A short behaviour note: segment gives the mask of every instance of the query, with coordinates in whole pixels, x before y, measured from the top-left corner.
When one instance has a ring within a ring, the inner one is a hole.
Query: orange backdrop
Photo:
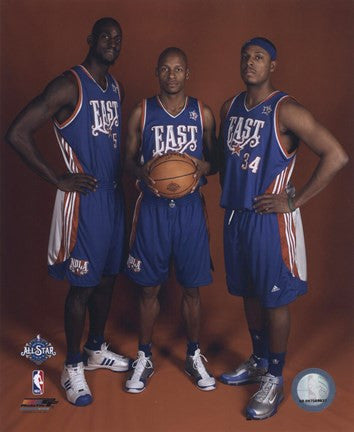
[[[2,363],[1,378],[3,394],[1,409],[4,431],[29,431],[47,425],[48,430],[131,431],[177,432],[251,430],[296,431],[346,431],[353,427],[350,409],[352,402],[352,331],[353,277],[351,262],[353,198],[351,168],[346,166],[327,189],[302,208],[309,267],[309,293],[292,305],[293,321],[286,372],[287,398],[278,415],[266,422],[246,423],[241,411],[254,388],[233,389],[219,384],[217,391],[207,395],[197,391],[181,374],[184,354],[184,336],[179,321],[180,290],[172,277],[161,295],[162,309],[154,337],[157,372],[145,394],[137,397],[124,394],[120,389],[125,377],[100,371],[89,376],[89,383],[94,393],[96,403],[80,411],[68,405],[58,383],[65,351],[62,317],[67,284],[50,279],[46,272],[46,251],[55,189],[27,169],[11,149],[3,142],[1,147],[2,159],[1,229],[2,249]],[[187,84],[187,93],[199,98],[211,107],[217,119],[222,102],[243,88],[239,75],[239,52],[242,41],[256,35],[262,35],[274,41],[278,48],[279,65],[273,80],[276,86],[294,96],[312,112],[318,120],[328,127],[350,154],[352,144],[353,94],[353,27],[354,9],[352,0],[95,0],[2,0],[1,5],[1,129],[2,137],[15,114],[54,77],[85,58],[87,50],[86,38],[94,21],[103,16],[113,16],[119,20],[123,29],[123,46],[121,56],[111,72],[124,84],[126,95],[123,111],[123,130],[130,111],[138,101],[155,93],[158,87],[154,72],[157,55],[168,46],[177,46],[186,51],[190,63],[191,77]],[[211,248],[215,266],[214,283],[202,289],[203,319],[201,340],[212,370],[217,375],[247,356],[250,348],[240,300],[228,295],[225,286],[222,241],[222,211],[218,205],[220,192],[218,180],[214,175],[205,189],[211,234]],[[46,396],[58,398],[59,404],[46,415],[25,415],[18,410],[23,397],[31,397],[30,374],[35,365],[20,356],[24,344],[34,337],[39,332],[56,346],[57,356],[41,365],[46,374]],[[298,372],[308,367],[321,367],[332,375],[337,386],[337,395],[331,407],[321,413],[307,413],[296,406],[290,395],[290,383]],[[127,279],[119,277],[107,330],[108,338],[127,354],[135,356],[137,333],[137,291]],[[59,173],[64,168],[51,126],[47,125],[36,134],[38,148]],[[317,162],[317,158],[302,144],[295,172],[295,183],[299,188],[310,175]],[[130,217],[136,194],[131,179],[125,179],[128,218]]]

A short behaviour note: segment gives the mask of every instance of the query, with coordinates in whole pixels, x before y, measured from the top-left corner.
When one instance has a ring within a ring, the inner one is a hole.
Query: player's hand
[[[254,198],[254,203],[253,207],[256,213],[264,214],[275,213],[287,213],[291,211],[289,207],[288,199],[288,195],[286,191],[281,192],[283,193],[277,194],[265,194],[258,196]]]
[[[140,177],[153,192],[155,194],[158,196],[160,196],[157,190],[154,186],[155,185],[155,181],[150,177],[150,168],[154,159],[155,158],[151,159],[143,165],[140,169]]]
[[[196,179],[196,183],[195,187],[191,190],[191,193],[193,193],[197,187],[199,183],[199,180],[202,176],[207,175],[210,169],[210,163],[203,160],[198,159],[192,156],[188,155],[193,161],[196,167],[196,174],[195,172],[194,176]]]
[[[57,186],[60,190],[68,192],[79,192],[85,194],[96,190],[97,186],[97,179],[90,175],[81,173],[67,173],[62,175],[59,180]]]

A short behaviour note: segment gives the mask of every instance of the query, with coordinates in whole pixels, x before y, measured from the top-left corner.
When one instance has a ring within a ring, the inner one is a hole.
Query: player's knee
[[[196,288],[184,288],[183,291],[183,299],[188,302],[199,303],[200,299],[199,287],[194,287]]]
[[[153,287],[142,287],[140,293],[140,298],[144,301],[154,301],[157,297],[159,292],[160,286],[155,286]]]

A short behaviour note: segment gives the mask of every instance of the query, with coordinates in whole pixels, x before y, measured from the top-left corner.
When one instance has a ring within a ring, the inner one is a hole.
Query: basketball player
[[[71,285],[65,302],[65,330],[67,345],[67,356],[61,379],[68,401],[77,406],[89,405],[92,401],[92,396],[84,375],[84,369],[90,370],[104,368],[116,371],[128,371],[129,362],[127,358],[109,351],[104,339],[104,330],[109,310],[114,282],[121,265],[124,227],[123,206],[119,182],[122,87],[107,71],[119,56],[122,39],[122,32],[119,23],[112,18],[102,18],[95,23],[88,38],[89,52],[82,64],[74,67],[49,83],[44,92],[34,99],[17,117],[8,131],[7,140],[31,169],[58,188],[50,235],[48,256],[49,272],[53,277],[61,279],[66,278]],[[64,175],[58,175],[47,163],[39,153],[35,145],[33,135],[36,130],[49,119],[53,119],[55,133],[68,170]],[[85,321],[86,308],[88,308],[90,321],[89,335],[82,355],[80,347]]]
[[[241,76],[246,85],[246,90],[225,102],[221,110],[221,140],[223,144],[221,176],[223,186],[221,204],[225,209],[224,248],[228,290],[231,294],[243,297],[245,313],[253,346],[253,353],[249,359],[233,371],[221,375],[221,382],[232,385],[260,382],[260,389],[251,399],[246,409],[246,416],[250,419],[263,419],[275,414],[283,396],[283,383],[282,372],[285,360],[290,324],[288,304],[307,291],[305,254],[302,228],[299,207],[322,190],[346,163],[348,158],[338,141],[302,106],[291,97],[273,87],[271,77],[276,68],[276,48],[269,40],[258,37],[245,42],[241,50]],[[306,143],[313,152],[320,157],[320,161],[309,180],[295,195],[288,186],[300,140]]]
[[[36,372],[33,377],[33,381],[35,386],[36,386],[38,390],[41,390],[41,387],[44,383],[42,379],[41,375],[39,371],[36,371]]]
[[[126,155],[126,167],[139,181],[141,193],[137,201],[131,239],[131,247],[127,265],[127,275],[140,286],[140,323],[138,355],[125,386],[126,392],[139,393],[145,389],[147,379],[154,371],[151,349],[153,327],[159,312],[158,294],[162,283],[167,279],[170,261],[173,257],[178,282],[183,286],[182,315],[185,322],[188,340],[185,370],[194,380],[199,389],[206,391],[215,389],[215,380],[206,369],[204,363],[206,359],[201,353],[199,346],[200,308],[199,286],[209,284],[212,280],[210,272],[210,256],[206,223],[202,198],[198,186],[192,193],[177,199],[165,199],[154,194],[152,181],[149,177],[149,168],[154,157],[170,152],[185,153],[192,157],[197,165],[197,177],[200,185],[205,182],[204,176],[213,172],[212,161],[216,160],[215,122],[211,110],[196,99],[185,95],[185,80],[189,78],[187,58],[184,52],[178,48],[171,47],[164,50],[159,57],[156,70],[161,92],[156,96],[144,100],[135,107],[129,119]]]

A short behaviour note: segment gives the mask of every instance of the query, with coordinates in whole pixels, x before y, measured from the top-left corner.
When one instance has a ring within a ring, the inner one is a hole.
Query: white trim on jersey
[[[290,263],[290,270],[293,276],[295,275],[294,272],[295,253],[296,247],[296,243],[293,231],[292,230],[293,227],[291,213],[283,213],[284,220],[285,224],[285,232],[286,236],[289,255]]]
[[[285,95],[279,99],[275,106],[274,111],[273,122],[273,126],[275,133],[277,143],[282,153],[286,159],[290,159],[295,154],[296,150],[290,153],[289,154],[285,152],[281,143],[280,138],[278,132],[278,125],[277,121],[278,117],[278,108],[281,102],[285,99],[290,97],[289,95]]]
[[[248,109],[246,105],[247,92],[244,99],[244,107],[247,112],[249,112],[260,106],[260,105],[264,103],[272,97],[277,93],[280,91],[278,90],[276,90],[270,94],[263,100],[259,103],[253,107]]]
[[[289,182],[294,168],[295,164],[296,157],[294,157],[290,164],[282,171],[278,174],[274,181],[274,185],[272,190],[271,193],[274,194],[280,194]]]
[[[71,69],[69,71],[74,75],[76,79],[78,84],[79,94],[77,103],[71,115],[66,120],[61,123],[59,123],[55,117],[53,117],[53,121],[57,128],[61,130],[70,125],[77,116],[81,110],[82,105],[83,101],[83,91],[81,81],[79,76],[75,70]]]
[[[80,171],[79,167],[75,164],[75,161],[73,155],[73,151],[71,147],[59,133],[56,128],[57,127],[54,127],[54,131],[61,151],[64,159],[64,161],[68,169],[71,173],[79,173]]]
[[[121,93],[119,84],[117,80],[111,75],[110,75],[112,79],[116,85],[118,93],[119,99],[120,104],[121,102]]]
[[[296,259],[295,257],[299,278],[305,282],[307,279],[307,273],[306,252],[303,228],[302,224],[301,213],[299,207],[293,212],[291,213],[293,220],[295,228],[296,244]]]
[[[242,93],[238,93],[232,100],[227,111],[226,115],[225,116],[225,120],[229,114],[230,111],[235,101],[241,94]]]
[[[77,192],[66,192],[59,190],[57,190],[56,198],[53,213],[50,231],[48,247],[48,264],[53,265],[58,262],[58,257],[61,251],[63,255],[61,261],[62,262],[68,259],[70,255],[70,249],[74,215],[75,203],[77,196]],[[63,250],[61,249],[63,244]]]
[[[203,105],[198,99],[197,102],[199,111],[200,121],[201,126],[202,138],[203,140],[204,132],[204,123],[203,118],[204,120],[204,115],[202,111]]]
[[[86,74],[89,78],[91,78],[94,83],[98,86],[100,90],[104,93],[108,90],[109,86],[109,82],[108,81],[107,76],[105,76],[106,83],[106,87],[104,90],[100,85],[94,78],[88,70],[81,64],[79,66]]]
[[[174,115],[173,115],[167,111],[158,95],[156,95],[156,97],[162,109],[171,117],[175,119],[176,118],[182,114],[185,110],[187,106],[189,98],[190,97],[186,96],[185,101],[184,107],[183,108],[178,114]]]

